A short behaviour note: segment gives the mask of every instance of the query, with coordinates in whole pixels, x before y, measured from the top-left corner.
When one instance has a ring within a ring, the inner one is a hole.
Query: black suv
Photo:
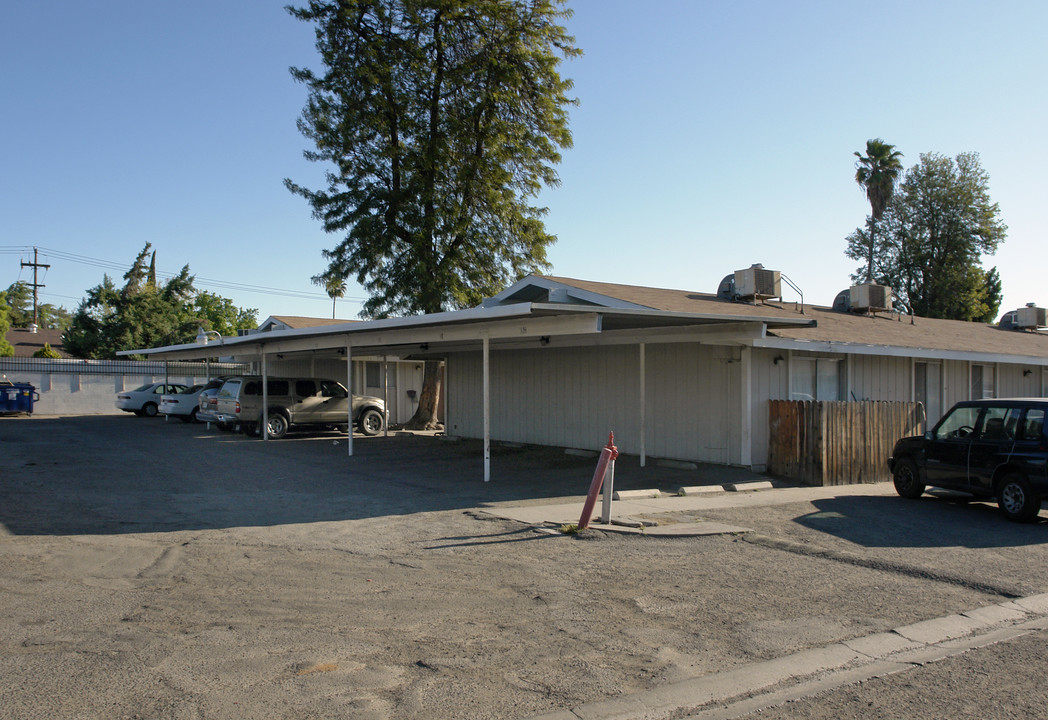
[[[1048,439],[1045,434],[1045,418],[1048,411],[1048,399],[988,399],[958,402],[926,435],[899,439],[888,462],[893,475],[896,491],[905,498],[918,498],[930,486],[960,490],[979,497],[996,497],[999,507],[1008,519],[1020,522],[1032,521],[1039,513],[1042,498],[1048,495]]]

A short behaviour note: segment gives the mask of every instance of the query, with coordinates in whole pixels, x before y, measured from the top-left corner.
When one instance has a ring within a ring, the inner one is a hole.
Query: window
[[[826,358],[794,357],[791,362],[791,379],[792,383],[791,400],[835,401],[840,399],[840,361],[836,358]]]
[[[1028,409],[1021,427],[1021,435],[1019,439],[1026,440],[1041,440],[1044,429],[1044,411],[1040,409]]]
[[[971,378],[970,399],[983,399],[995,397],[994,372],[994,367],[990,365],[979,365],[973,364],[971,367]]]
[[[987,407],[984,413],[978,435],[979,439],[991,441],[1009,440],[1014,438],[1014,434],[1021,412],[1020,408]]]
[[[334,398],[344,398],[348,396],[348,391],[339,383],[332,381],[325,380],[321,382],[321,394],[323,397]]]
[[[232,398],[236,397],[241,384],[241,380],[228,380],[221,386],[218,397],[225,398]],[[256,393],[250,393],[249,388],[245,388],[245,394],[258,394]]]
[[[371,388],[382,388],[386,382],[391,390],[396,388],[396,370],[395,366],[391,368],[384,374],[383,367],[387,363],[379,362],[367,362],[365,366],[365,386]]]
[[[973,431],[977,423],[981,408],[977,407],[958,407],[949,413],[934,430],[934,439],[965,438]]]
[[[295,394],[299,397],[311,397],[317,394],[317,390],[316,383],[311,380],[297,380],[295,383]]]

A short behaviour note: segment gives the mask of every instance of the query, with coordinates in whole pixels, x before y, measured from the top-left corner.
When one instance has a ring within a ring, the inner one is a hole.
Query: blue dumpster
[[[23,413],[32,414],[34,403],[40,397],[31,383],[5,383],[0,385],[0,414],[12,414]]]

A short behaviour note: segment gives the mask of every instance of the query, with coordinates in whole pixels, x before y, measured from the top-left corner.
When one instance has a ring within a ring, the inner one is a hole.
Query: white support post
[[[389,370],[388,365],[388,356],[383,356],[382,377],[383,375],[383,400],[385,411],[385,415],[383,419],[384,429],[383,435],[388,438],[389,430],[388,431],[389,409],[388,386],[388,374]]]
[[[268,441],[268,375],[267,358],[264,347],[260,347],[261,359],[262,404],[263,402],[262,415],[262,423],[261,436],[264,441]]]
[[[646,438],[647,434],[646,399],[646,347],[645,343],[639,343],[639,392],[640,438],[639,459],[640,467],[645,467],[646,463]]]
[[[347,422],[348,434],[347,438],[348,454],[349,458],[353,456],[353,439],[354,421],[352,404],[353,394],[353,374],[352,351],[352,345],[348,342],[346,347],[347,377],[347,389],[350,395],[347,413]]]
[[[746,468],[752,467],[752,348],[744,345],[741,349],[741,361],[740,365],[741,381],[741,404],[740,453],[740,463]]]
[[[449,359],[446,357],[443,362],[442,371],[443,376],[440,391],[438,394],[437,404],[439,409],[442,397],[443,398],[444,422],[444,432],[445,436],[449,435],[449,429],[451,428],[448,398],[451,396],[448,390],[449,368],[448,370]]]
[[[483,445],[484,467],[484,482],[490,482],[490,362],[489,358],[490,352],[490,342],[488,337],[484,335],[482,344],[483,364]]]

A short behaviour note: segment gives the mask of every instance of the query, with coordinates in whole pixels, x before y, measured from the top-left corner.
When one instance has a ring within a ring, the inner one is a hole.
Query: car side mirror
[[[932,440],[934,439],[932,430],[929,430],[924,433],[925,440]]]

